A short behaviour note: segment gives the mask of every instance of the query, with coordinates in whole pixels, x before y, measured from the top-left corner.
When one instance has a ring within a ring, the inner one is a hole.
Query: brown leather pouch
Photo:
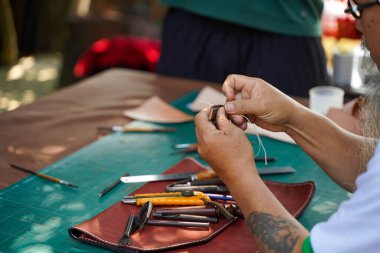
[[[214,252],[253,252],[258,249],[249,231],[243,219],[230,221],[223,218],[217,224],[211,224],[208,230],[189,228],[163,227],[157,226],[145,226],[131,236],[132,241],[129,246],[119,247],[118,242],[122,236],[130,213],[138,214],[139,207],[119,202],[90,219],[69,229],[69,234],[75,239],[100,246],[118,252],[164,251],[175,252],[181,251],[192,252],[207,252],[207,250]],[[265,181],[266,184],[273,193],[290,213],[296,217],[300,215],[310,201],[315,190],[315,186],[313,182],[306,182],[293,184]],[[198,172],[207,168],[191,158],[186,158],[169,169],[164,173]],[[146,184],[132,194],[160,192],[164,191],[167,182],[151,182]]]

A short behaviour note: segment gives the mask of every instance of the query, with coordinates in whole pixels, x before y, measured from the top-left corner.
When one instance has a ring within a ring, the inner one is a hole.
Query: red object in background
[[[123,67],[154,72],[160,55],[161,44],[159,40],[155,40],[143,38],[131,37],[125,37],[121,36],[108,39],[102,39],[95,42],[91,45],[89,49],[84,52],[77,61],[74,68],[74,74],[78,77],[83,77],[91,75],[105,69],[116,67]]]
[[[338,26],[338,30],[337,37],[338,39],[342,38],[359,39],[361,38],[361,34],[355,27],[355,20],[353,17],[349,16],[344,16],[346,17],[341,17],[337,19]]]
[[[355,29],[355,20],[353,16],[349,14],[345,14],[344,11],[347,7],[347,0],[328,0],[324,2],[324,8],[321,21],[323,35],[335,37],[336,39],[345,38],[353,39],[357,39],[361,37],[361,33]]]

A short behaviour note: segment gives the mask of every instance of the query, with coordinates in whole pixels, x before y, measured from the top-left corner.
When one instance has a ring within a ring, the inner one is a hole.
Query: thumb
[[[227,117],[225,110],[222,106],[218,111],[216,123],[217,124],[217,128],[222,131],[227,132],[228,132],[230,128],[235,127],[235,125],[233,125]]]
[[[226,103],[224,107],[228,115],[229,114],[236,114],[240,115],[245,114],[254,114],[253,108],[255,108],[253,105],[253,101],[250,99],[236,99],[238,100],[231,101]]]

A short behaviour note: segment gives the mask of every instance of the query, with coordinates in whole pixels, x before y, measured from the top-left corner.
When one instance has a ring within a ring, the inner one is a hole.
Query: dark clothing
[[[307,97],[309,89],[314,86],[326,84],[327,80],[326,63],[325,56],[320,37],[304,37],[280,35],[212,19],[181,10],[172,8],[168,12],[165,21],[162,37],[162,50],[158,65],[157,72],[161,74],[222,83],[229,74],[239,74],[261,78],[290,95]]]

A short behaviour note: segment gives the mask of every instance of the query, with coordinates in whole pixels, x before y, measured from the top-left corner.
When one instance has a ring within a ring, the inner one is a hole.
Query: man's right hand
[[[228,116],[238,127],[244,126],[240,117],[240,121],[236,121],[237,115],[247,115],[251,122],[261,127],[271,131],[282,131],[288,133],[302,149],[314,159],[320,167],[328,173],[330,177],[347,190],[352,191],[356,189],[355,182],[356,178],[364,169],[362,161],[358,157],[357,153],[359,148],[364,145],[366,140],[364,137],[353,134],[341,128],[333,122],[324,116],[312,111],[298,103],[271,85],[260,79],[237,75],[230,75],[224,83],[222,89],[227,98],[225,109],[228,115],[235,115],[234,117]]]
[[[261,79],[238,75],[229,75],[223,85],[222,89],[227,98],[227,102],[225,105],[226,112],[231,115],[247,115],[251,122],[256,124],[261,127],[273,131],[282,131],[286,132],[288,127],[292,124],[293,120],[299,112],[304,107],[268,83]],[[241,121],[236,116],[232,118],[238,125],[242,125]]]

